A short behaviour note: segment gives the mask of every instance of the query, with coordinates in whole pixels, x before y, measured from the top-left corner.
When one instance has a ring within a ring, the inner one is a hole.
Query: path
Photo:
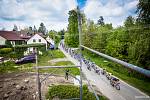
[[[63,61],[70,61],[66,58],[55,58],[57,59],[53,59],[49,61],[47,61],[54,65],[55,63]]]

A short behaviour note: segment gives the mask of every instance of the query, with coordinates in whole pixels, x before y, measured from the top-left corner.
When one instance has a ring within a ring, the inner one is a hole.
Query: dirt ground
[[[37,95],[36,88],[37,90],[36,81],[36,74],[34,73],[11,73],[7,74],[0,74],[0,100],[37,100]],[[65,84],[73,84],[73,78],[69,78],[69,80],[67,80],[62,76],[50,76],[47,80],[42,83],[42,87],[41,88],[42,92],[42,96],[43,100],[45,100],[45,94],[46,94],[48,90],[48,86],[50,85]],[[47,74],[43,74],[39,76],[41,77],[42,80]]]

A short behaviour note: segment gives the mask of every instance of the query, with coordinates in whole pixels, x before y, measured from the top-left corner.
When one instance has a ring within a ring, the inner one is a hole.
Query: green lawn
[[[65,74],[65,70],[68,69],[69,69],[69,72],[74,75],[79,75],[79,69],[77,68],[63,68],[65,69],[59,68],[52,68],[48,69],[41,69],[40,72],[48,72],[49,73],[55,70],[58,70],[54,73],[57,74],[64,75]],[[73,65],[70,61],[60,61],[62,62],[58,62],[53,65],[54,66],[64,66],[62,65],[66,66]]]
[[[113,62],[107,60],[99,56],[94,55],[96,54],[92,54],[85,52],[83,52],[84,56],[87,58],[89,58],[96,63],[96,64],[102,68],[106,68],[108,72],[109,72],[121,79],[133,86],[139,89],[149,95],[150,95],[150,79],[143,77],[142,75],[138,75],[139,74],[135,72],[133,72],[133,75],[129,75],[128,72],[128,70],[122,66]],[[138,76],[136,76],[137,74]]]
[[[19,65],[17,65],[13,62],[8,62],[4,64],[0,64],[0,73],[16,72],[33,72],[36,70],[32,68],[34,67],[37,65],[34,63],[30,63]],[[59,50],[53,50],[51,51],[45,52],[42,56],[38,56],[38,66],[51,66],[52,64],[51,65],[50,60],[58,58],[63,58],[66,56]],[[53,65],[54,66],[60,66],[64,65],[64,66],[68,65],[72,65],[74,64],[69,61],[60,61],[62,62],[58,62]],[[74,75],[79,75],[79,69],[77,68],[69,68],[70,72]],[[51,69],[53,68],[49,69],[40,69],[40,72],[43,73],[50,73],[54,71],[55,70],[57,69],[55,68]],[[60,70],[59,68],[59,70],[54,73],[57,74],[62,74],[60,75],[64,74],[64,70],[66,69],[61,70],[63,69]]]

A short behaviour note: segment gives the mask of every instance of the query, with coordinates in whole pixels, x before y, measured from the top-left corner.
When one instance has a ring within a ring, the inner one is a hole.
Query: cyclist
[[[113,86],[120,81],[119,80],[119,79],[113,76],[112,75],[111,79]]]
[[[65,79],[69,80],[68,79],[69,73],[69,69],[66,69],[65,72]]]
[[[104,68],[103,70],[102,68],[102,73],[103,75],[106,74],[106,68]]]

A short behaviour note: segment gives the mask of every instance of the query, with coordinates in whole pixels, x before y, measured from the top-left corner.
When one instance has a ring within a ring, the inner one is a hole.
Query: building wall
[[[5,45],[5,43],[6,39],[0,36],[0,45]]]
[[[47,42],[44,38],[37,34],[34,35],[34,36],[30,38],[27,42],[27,44],[32,44],[41,43],[46,44],[46,51],[47,49]],[[29,51],[33,51],[33,48],[29,48]]]

